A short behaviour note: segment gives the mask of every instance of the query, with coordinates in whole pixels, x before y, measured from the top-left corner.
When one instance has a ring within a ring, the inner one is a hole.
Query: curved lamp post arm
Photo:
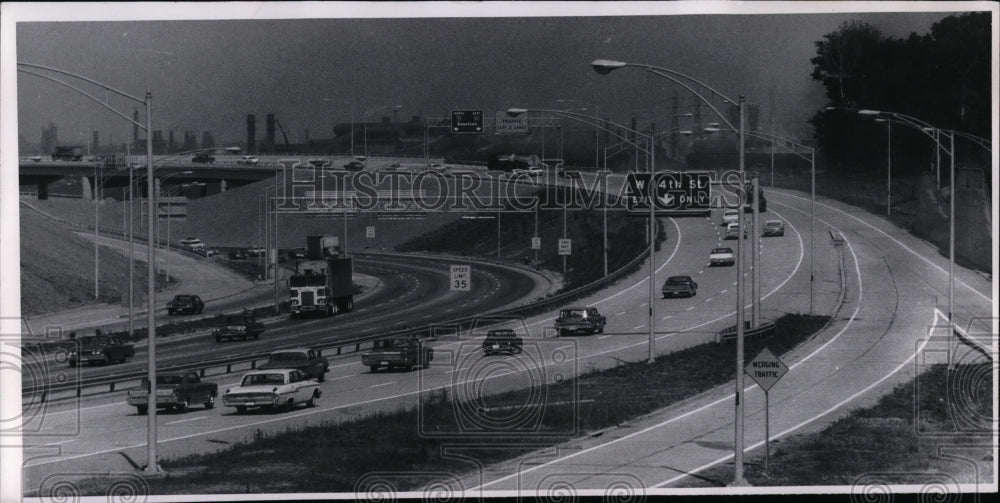
[[[548,113],[577,121],[586,124],[590,126],[594,126],[639,149],[648,154],[650,152],[634,142],[612,130],[601,125],[605,120],[597,117],[576,112],[569,112],[561,110],[547,109],[539,109],[511,108],[506,112],[515,115],[522,113],[537,112]],[[614,126],[643,137],[649,139],[650,135],[634,130],[626,126],[610,121],[605,121],[610,125]],[[589,121],[584,119],[591,119]]]
[[[18,68],[17,70],[21,72],[39,77],[57,83],[81,94],[95,102],[101,106],[122,118],[144,130],[146,129],[145,124],[136,121],[103,102],[98,98],[84,90],[65,81],[54,77],[26,69]],[[95,82],[85,78],[79,77],[91,82]],[[142,104],[144,100],[137,100]],[[125,95],[133,99],[133,96]],[[24,65],[22,62],[17,65]],[[105,88],[111,90],[111,88]]]
[[[714,94],[722,98],[728,102],[735,104],[736,102],[703,83],[693,78],[680,73],[656,67],[648,67],[644,65],[637,65],[649,72],[667,79],[683,87],[694,95],[707,105],[726,125],[734,129],[737,129],[709,100],[698,92],[693,88],[680,80],[669,74],[671,73],[681,75],[699,84],[708,89]]]

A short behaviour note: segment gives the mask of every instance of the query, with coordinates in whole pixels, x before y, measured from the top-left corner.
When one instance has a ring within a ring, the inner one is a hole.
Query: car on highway
[[[710,254],[710,266],[730,266],[735,264],[735,256],[732,249],[727,247],[713,248]]]
[[[223,395],[223,404],[228,407],[234,407],[238,413],[244,413],[250,408],[258,407],[262,408],[291,410],[296,405],[303,404],[308,407],[314,406],[322,393],[316,380],[306,378],[301,371],[293,369],[274,369],[270,370],[257,370],[245,374],[237,386],[227,389]]]
[[[217,256],[219,252],[215,249],[210,248],[206,248],[198,252],[202,255],[206,257],[210,257]]]
[[[669,276],[660,290],[664,298],[679,296],[691,297],[696,295],[698,284],[689,276]]]
[[[216,342],[237,339],[243,340],[252,339],[257,340],[265,328],[264,324],[256,319],[252,311],[245,311],[238,314],[219,315],[211,320],[211,324],[215,327],[212,332]]]
[[[196,155],[192,158],[191,162],[196,163],[214,163],[215,159],[213,155],[203,153]]]
[[[767,237],[780,236],[784,236],[784,225],[783,221],[779,220],[766,220],[763,226],[762,232],[762,236]]]
[[[304,259],[308,257],[308,254],[306,248],[298,248],[291,250],[288,254],[288,256],[293,259]]]
[[[509,354],[517,354],[523,352],[523,341],[521,337],[517,336],[514,330],[510,329],[498,329],[494,330],[490,330],[483,342],[482,346],[485,356],[502,353]]]
[[[722,226],[727,226],[732,223],[739,223],[740,212],[735,209],[724,209],[722,215]]]
[[[197,295],[183,294],[179,294],[174,296],[172,300],[168,302],[167,306],[168,314],[172,315],[184,313],[191,314],[202,314],[204,307],[204,301]]]
[[[269,356],[269,360],[257,368],[261,370],[278,369],[295,369],[303,373],[306,378],[313,379],[323,382],[329,369],[329,361],[323,356],[320,349],[300,348],[295,348],[272,352]]]
[[[398,337],[374,341],[372,350],[362,354],[362,364],[368,366],[372,373],[376,373],[382,368],[402,368],[411,370],[418,367],[426,369],[433,359],[433,349],[423,344],[421,340],[414,337]]]
[[[555,322],[555,329],[558,336],[566,336],[580,333],[587,334],[603,333],[606,323],[606,318],[600,314],[596,307],[572,307],[560,310],[559,314]]]
[[[344,165],[344,169],[348,171],[360,171],[364,170],[365,166],[362,162],[358,161],[350,161]]]
[[[116,362],[124,362],[135,355],[134,345],[123,343],[119,338],[105,335],[95,335],[75,339],[77,346],[70,350],[67,356],[67,360],[70,367],[75,367],[79,364],[91,363],[108,364]]]
[[[727,225],[725,239],[737,239],[740,233],[740,223],[731,223]],[[746,239],[747,237],[747,232],[744,228],[743,234],[743,238]]]
[[[264,247],[260,246],[252,246],[248,251],[248,255],[251,257],[260,257],[266,255],[266,251]]]
[[[207,409],[214,408],[219,386],[212,382],[202,381],[197,372],[167,372],[159,371],[156,376],[156,407],[181,412],[187,411],[191,404],[201,404]],[[143,378],[139,387],[127,392],[127,404],[136,408],[139,415],[147,414],[149,404],[149,398],[148,394],[149,384],[148,378]]]
[[[522,176],[526,175],[532,177],[539,177],[543,175],[544,171],[542,167],[538,165],[534,165],[521,168],[516,168],[511,172],[511,176]]]
[[[239,249],[229,251],[228,256],[230,260],[244,260],[248,258],[246,251]]]
[[[197,252],[204,249],[205,245],[198,238],[192,237],[187,237],[179,241],[179,246],[183,249],[194,252]]]
[[[237,160],[237,164],[250,165],[258,165],[260,161],[259,157],[252,155],[247,155]]]

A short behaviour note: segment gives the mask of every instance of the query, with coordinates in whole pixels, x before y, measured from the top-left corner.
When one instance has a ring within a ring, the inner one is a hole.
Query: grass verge
[[[587,372],[574,379],[484,397],[476,403],[457,402],[445,392],[426,393],[419,408],[379,413],[340,423],[331,422],[270,434],[261,432],[253,441],[237,444],[219,452],[162,461],[169,474],[148,480],[152,494],[182,494],[272,492],[352,492],[364,477],[376,473],[396,490],[422,490],[427,482],[414,475],[431,472],[455,474],[467,473],[473,466],[442,454],[442,447],[466,444],[461,453],[485,464],[496,463],[544,447],[558,444],[588,432],[620,424],[733,380],[735,367],[729,363],[735,356],[735,345],[707,343],[658,358],[654,364],[623,362],[612,368]],[[455,412],[457,406],[503,411],[525,406],[534,403],[537,420],[524,436],[512,436],[509,423],[481,430],[487,435],[469,439]],[[766,346],[777,354],[786,353],[825,325],[828,318],[788,314],[776,321],[776,328],[770,337],[746,340],[747,362]]]
[[[858,492],[885,484],[916,485],[932,489],[927,493],[942,496],[933,487],[952,493],[957,484],[987,484],[993,481],[992,441],[996,423],[989,424],[992,417],[992,363],[957,365],[950,373],[944,365],[935,365],[915,379],[896,387],[892,393],[883,397],[874,407],[856,410],[819,432],[794,436],[773,442],[767,469],[763,466],[763,454],[748,458],[745,467],[745,477],[753,486],[782,486],[827,485],[858,486]],[[720,487],[732,480],[732,463],[707,470],[697,477],[703,487]]]

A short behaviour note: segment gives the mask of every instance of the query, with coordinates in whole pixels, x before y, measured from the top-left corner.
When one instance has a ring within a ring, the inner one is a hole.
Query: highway
[[[814,265],[816,313],[835,316],[832,325],[784,358],[793,369],[771,393],[773,437],[816,428],[858,406],[869,404],[913,373],[916,352],[947,302],[946,263],[931,247],[882,220],[837,203],[817,203]],[[278,414],[260,413],[238,415],[224,407],[161,415],[160,453],[163,458],[214,451],[254,436],[322,422],[348,420],[375,412],[416,406],[420,394],[444,388],[460,394],[471,388],[490,394],[572,376],[584,371],[645,359],[647,348],[646,266],[611,287],[573,304],[597,306],[609,319],[605,334],[590,337],[554,338],[551,313],[513,322],[532,350],[504,360],[480,357],[479,333],[433,342],[436,358],[428,370],[371,374],[356,355],[333,359],[318,407]],[[605,490],[614,482],[648,488],[683,487],[698,472],[732,458],[732,387],[730,383],[644,419],[642,424],[575,441],[543,456],[537,454],[464,475],[462,490],[548,490],[566,480],[577,490]],[[144,460],[145,419],[125,404],[121,393],[49,404],[35,422],[37,432],[25,435],[25,488],[29,492],[51,473],[129,472]],[[707,267],[709,249],[736,244],[721,238],[718,209],[710,216],[663,220],[668,238],[656,256],[657,286],[669,275],[689,274],[699,283],[698,295],[688,299],[657,299],[656,353],[663,354],[714,340],[717,331],[734,323],[735,271],[732,267]],[[765,216],[786,221],[786,236],[761,239],[762,317],[771,320],[785,313],[809,312],[809,201],[797,192],[767,191],[770,211]],[[991,315],[988,279],[960,268],[956,289],[956,320],[960,326],[984,330],[974,319]],[[489,295],[449,296],[439,286],[421,291],[415,269],[391,290],[410,292],[414,303],[397,300],[394,309],[404,304],[413,312],[430,313],[461,308],[460,303]],[[325,336],[335,323],[340,331],[371,327],[350,314],[294,327],[268,329],[280,341],[308,335]],[[747,446],[756,450],[761,442],[761,393],[750,385],[747,397]],[[200,350],[198,344],[178,344],[175,353],[164,343],[164,361]],[[829,240],[829,230],[841,233],[847,242],[840,250]],[[221,391],[238,380],[237,374],[217,378]],[[386,325],[399,319],[389,312],[377,311]],[[500,361],[515,371],[489,372]],[[432,265],[405,261],[416,269],[433,269]],[[483,313],[483,305],[470,307],[470,312]],[[373,295],[371,314],[380,308]]]
[[[926,243],[896,229],[879,217],[859,216],[857,210],[837,203],[817,204],[817,225],[823,234],[832,229],[845,237],[846,278],[844,303],[831,326],[783,359],[792,368],[770,392],[771,442],[791,434],[816,430],[857,407],[871,406],[883,394],[911,378],[923,366],[942,362],[953,336],[939,326],[948,322],[941,312],[947,310],[947,261]],[[555,452],[537,453],[475,473],[463,480],[463,487],[474,492],[502,490],[524,492],[571,488],[571,492],[603,491],[626,488],[636,494],[645,489],[677,488],[707,483],[695,477],[705,469],[722,464],[733,465],[733,385],[729,383],[620,429],[613,429],[596,438],[587,437],[561,446]],[[973,272],[959,268],[956,284],[956,323],[965,331],[990,334],[990,281]],[[747,378],[746,445],[752,455],[763,451],[764,418],[762,390]],[[808,201],[797,193],[766,191],[769,202],[776,212],[794,213],[797,222],[808,212]],[[963,346],[957,346],[957,361],[976,361],[979,355]],[[787,296],[788,308],[802,309],[803,295]],[[709,485],[723,486],[732,479],[707,481]]]
[[[276,431],[322,421],[355,417],[358,413],[412,406],[421,392],[476,381],[477,368],[491,361],[479,358],[477,336],[435,342],[435,362],[425,371],[370,374],[356,355],[335,360],[323,388],[324,395],[319,406],[279,415],[265,414],[237,415],[223,408],[176,415],[164,414],[161,451],[165,457],[217,449],[252,435],[255,430]],[[538,380],[575,375],[583,369],[615,365],[618,359],[642,359],[646,352],[645,268],[610,289],[579,302],[598,306],[610,319],[605,334],[592,337],[559,339],[551,337],[551,313],[522,320],[521,329],[534,349],[517,358],[525,372],[489,376],[489,393],[529,386]],[[707,268],[708,250],[723,242],[715,214],[712,220],[698,217],[665,221],[669,239],[657,257],[658,269],[657,284],[672,274],[691,274],[699,283],[698,296],[687,299],[659,299],[657,352],[661,354],[713,340],[716,331],[730,324],[735,295],[733,267]],[[32,437],[25,459],[33,458],[24,472],[29,480],[38,480],[45,472],[85,470],[95,466],[130,470],[124,459],[140,460],[145,436],[144,419],[123,403],[122,395],[97,397],[78,404],[53,404],[44,413],[45,436]],[[782,214],[790,223],[786,237],[763,240],[764,291],[771,297],[802,294],[804,248],[801,233],[801,219]],[[836,288],[822,287],[819,296],[828,306],[837,295]],[[48,433],[80,428],[67,437]],[[783,309],[765,310],[765,317],[777,317]],[[238,378],[228,376],[219,381],[224,387]]]

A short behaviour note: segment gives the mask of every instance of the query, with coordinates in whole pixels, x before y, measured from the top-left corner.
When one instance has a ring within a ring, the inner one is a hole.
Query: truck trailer
[[[342,312],[347,312],[353,310],[353,266],[351,258],[340,257],[339,243],[336,236],[307,236],[307,259],[297,261],[295,274],[289,279],[290,293],[290,309],[292,317],[304,314],[311,313],[327,316]]]

